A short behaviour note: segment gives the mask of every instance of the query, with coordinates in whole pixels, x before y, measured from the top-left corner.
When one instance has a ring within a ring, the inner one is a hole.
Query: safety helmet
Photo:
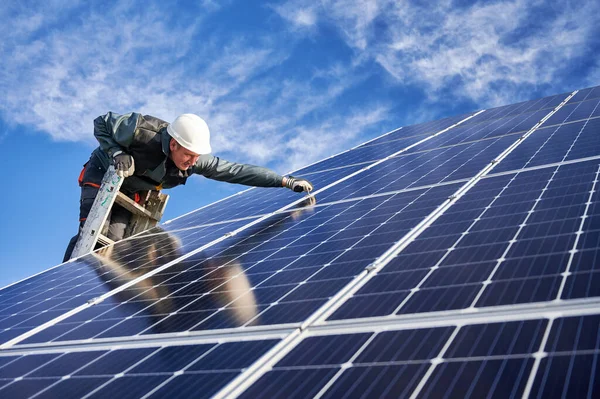
[[[167,128],[167,131],[171,137],[175,139],[181,146],[197,154],[208,154],[212,152],[210,144],[210,134],[209,129],[205,121],[195,114],[182,114],[175,119]]]

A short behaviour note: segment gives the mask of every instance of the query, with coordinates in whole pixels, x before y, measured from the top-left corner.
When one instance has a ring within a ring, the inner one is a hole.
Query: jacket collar
[[[170,145],[171,136],[167,133],[167,129],[163,127],[162,131],[163,130],[161,135],[162,145],[162,150],[164,154],[168,157],[170,153],[170,148],[169,143]]]

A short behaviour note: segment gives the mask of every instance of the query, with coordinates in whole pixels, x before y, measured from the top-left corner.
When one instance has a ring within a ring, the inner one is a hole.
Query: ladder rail
[[[98,193],[96,197],[83,227],[71,256],[71,259],[79,257],[93,251],[100,235],[103,227],[108,217],[124,179],[123,177],[118,176],[113,166],[110,166],[104,176]]]

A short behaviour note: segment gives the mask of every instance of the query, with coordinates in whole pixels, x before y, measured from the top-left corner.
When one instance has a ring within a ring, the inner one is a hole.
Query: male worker
[[[69,260],[83,226],[96,196],[103,177],[110,164],[114,165],[118,175],[124,177],[121,191],[132,197],[140,191],[170,188],[186,183],[187,178],[193,174],[200,174],[210,179],[259,187],[286,187],[296,192],[311,191],[313,187],[309,181],[291,176],[284,177],[269,169],[257,166],[230,162],[211,155],[210,136],[208,127],[204,120],[193,114],[182,114],[170,124],[155,117],[133,113],[122,115],[110,112],[94,120],[94,134],[100,145],[91,155],[80,176],[79,183],[82,188],[80,204],[80,224],[79,233],[71,239],[66,251],[63,262]],[[111,212],[108,237],[114,241],[122,239],[131,214],[126,210],[115,204]]]

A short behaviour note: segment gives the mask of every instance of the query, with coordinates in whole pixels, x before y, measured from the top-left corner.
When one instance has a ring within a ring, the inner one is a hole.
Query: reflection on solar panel
[[[316,185],[316,203],[286,191],[253,188],[180,217],[143,234],[62,265],[0,290],[0,397],[242,397],[246,398],[301,397],[598,397],[600,337],[600,91],[597,87],[398,129],[342,153],[301,169],[297,174],[309,177]]]

